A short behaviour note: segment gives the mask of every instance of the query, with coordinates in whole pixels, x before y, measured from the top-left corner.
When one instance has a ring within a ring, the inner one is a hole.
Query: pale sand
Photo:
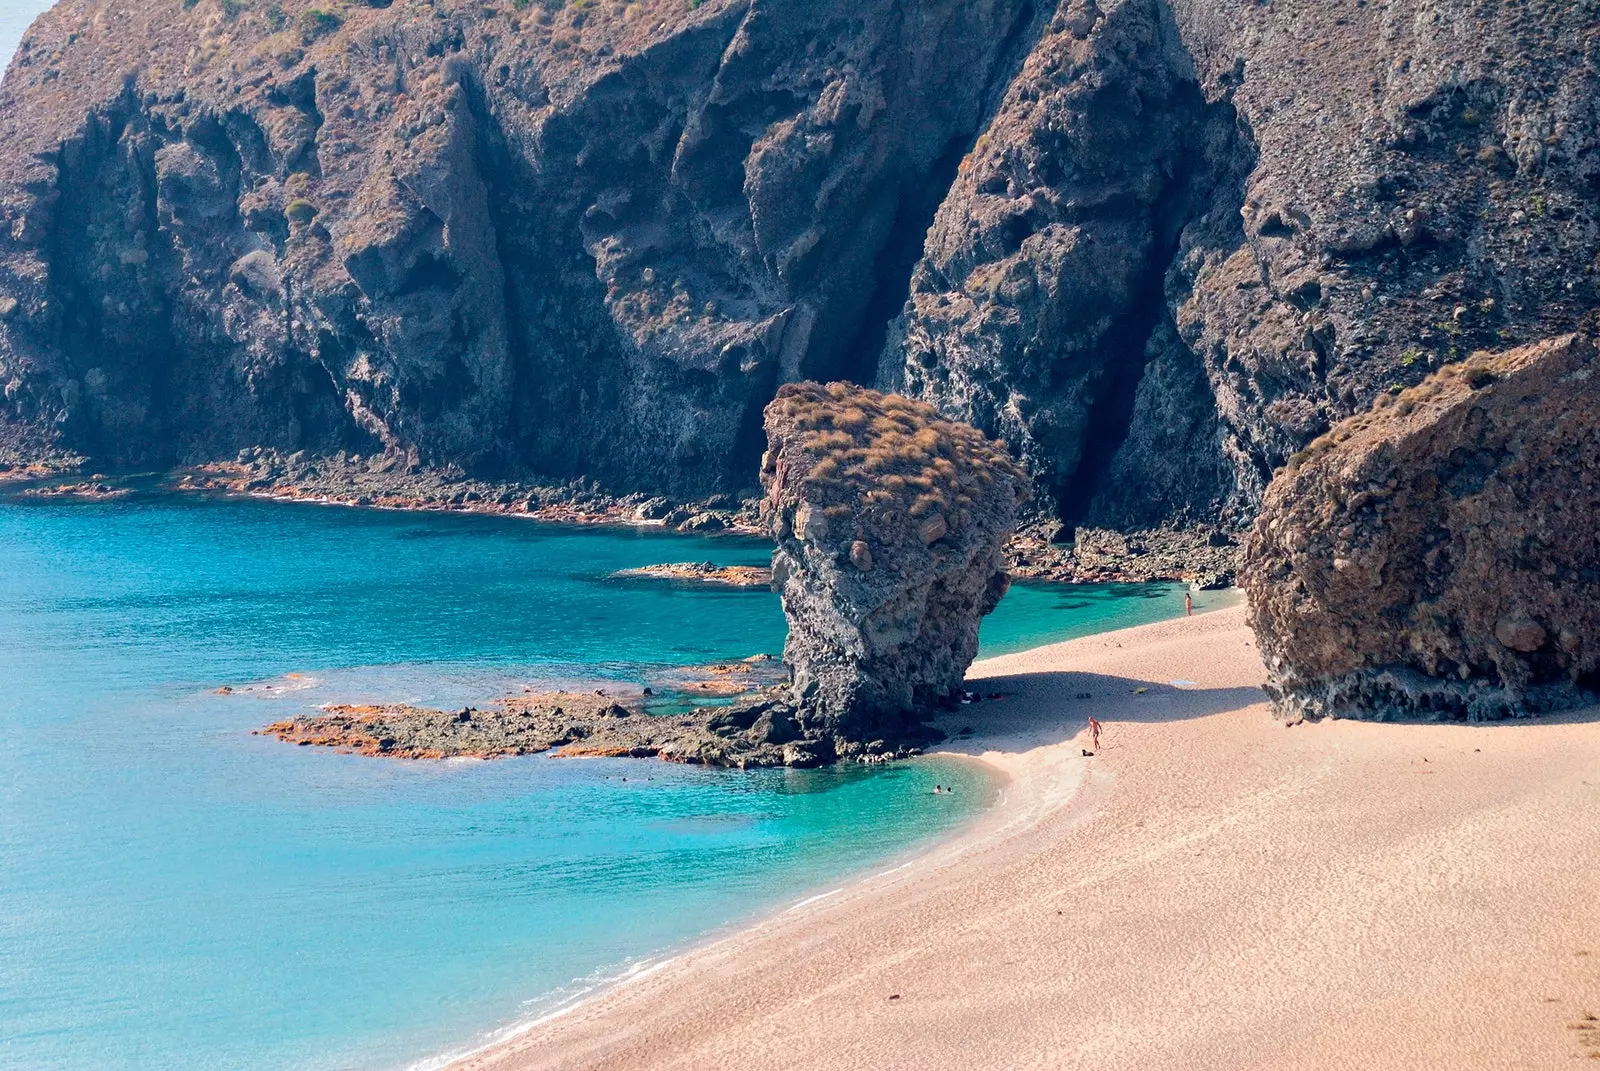
[[[972,830],[906,868],[867,880],[704,948],[456,1066],[504,1071],[544,1068],[980,1068],[1549,1069],[1599,1057],[1600,978],[1600,713],[1491,726],[1335,722],[1284,727],[1261,703],[1262,667],[1238,608],[992,659],[972,674],[1010,698],[967,708],[950,723],[982,726],[982,757],[1011,776],[1003,803]],[[1085,717],[1092,711],[1106,724],[1103,752],[1083,759]]]

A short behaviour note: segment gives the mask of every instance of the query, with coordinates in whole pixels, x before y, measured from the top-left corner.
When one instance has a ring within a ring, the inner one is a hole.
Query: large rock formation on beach
[[[1385,717],[1400,714],[1476,719],[1525,714],[1594,700],[1600,679],[1600,364],[1593,338],[1569,335],[1496,355],[1480,354],[1390,398],[1317,440],[1273,482],[1249,543],[1241,579],[1269,672],[1268,691],[1285,715]]]
[[[1597,299],[1597,3],[1330,0],[597,0],[62,0],[27,33],[0,90],[0,465],[87,453],[102,468],[229,460],[246,448],[387,456],[485,477],[598,477],[610,491],[700,495],[755,487],[763,408],[785,381],[839,379],[905,390],[1007,442],[1035,476],[1036,504],[1072,526],[1247,521],[1273,471],[1332,424],[1476,349],[1509,347],[1569,331]]]
[[[955,698],[976,652],[980,618],[993,609],[1009,584],[1001,552],[1030,486],[1005,449],[969,426],[943,420],[926,404],[847,385],[803,383],[783,387],[765,415],[768,444],[761,473],[765,496],[761,509],[775,543],[773,573],[790,627],[783,657],[791,668],[796,722],[807,736],[851,742],[905,739],[930,708]]]

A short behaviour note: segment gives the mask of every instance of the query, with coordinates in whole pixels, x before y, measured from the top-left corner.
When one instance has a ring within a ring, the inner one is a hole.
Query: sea
[[[636,682],[666,668],[781,651],[785,620],[772,592],[614,579],[617,569],[670,561],[764,564],[769,549],[757,540],[552,525],[511,517],[387,511],[234,499],[153,495],[106,502],[0,501],[0,1069],[305,1071],[428,1067],[659,962],[685,947],[900,860],[957,830],[994,802],[998,789],[978,765],[929,757],[875,768],[725,772],[640,760],[558,759],[395,761],[289,745],[251,730],[328,702],[479,703],[526,688]],[[1181,614],[1179,585],[1017,586],[982,627],[985,655]]]

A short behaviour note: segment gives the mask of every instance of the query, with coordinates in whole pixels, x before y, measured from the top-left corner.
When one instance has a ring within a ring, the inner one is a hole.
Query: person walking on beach
[[[1089,718],[1089,728],[1091,732],[1094,750],[1098,751],[1100,747],[1100,734],[1102,725],[1092,714]]]
[[[1192,594],[1186,590],[1185,595],[1185,608],[1186,616],[1192,616],[1193,601],[1192,600]]]

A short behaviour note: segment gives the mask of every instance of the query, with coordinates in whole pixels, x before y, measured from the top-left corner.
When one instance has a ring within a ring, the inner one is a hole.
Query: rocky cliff
[[[490,476],[592,474],[615,490],[699,494],[755,487],[763,407],[783,383],[811,377],[901,388],[1004,439],[1034,474],[1038,504],[1067,521],[1115,526],[1248,519],[1272,471],[1333,423],[1477,348],[1513,345],[1567,331],[1595,301],[1597,150],[1596,1],[1136,0],[367,0],[64,0],[29,31],[0,92],[0,464],[74,451],[113,467],[224,459],[247,447],[390,455]]]
[[[1600,527],[1600,415],[1595,406],[1600,363],[1593,339],[1569,336],[1496,355],[1478,354],[1338,427],[1295,458],[1273,483],[1249,543],[1241,579],[1269,672],[1269,690],[1282,714],[1386,717],[1394,713],[1477,719],[1514,715],[1591,702],[1600,683]]]
[[[789,627],[783,658],[791,669],[794,718],[803,733],[827,742],[905,741],[931,709],[956,699],[977,650],[980,619],[995,607],[1009,586],[1002,551],[1029,491],[1028,481],[1003,448],[969,426],[943,420],[927,404],[842,384],[786,384],[766,412],[768,444],[762,467],[762,515],[774,540],[773,586],[780,592]]]

